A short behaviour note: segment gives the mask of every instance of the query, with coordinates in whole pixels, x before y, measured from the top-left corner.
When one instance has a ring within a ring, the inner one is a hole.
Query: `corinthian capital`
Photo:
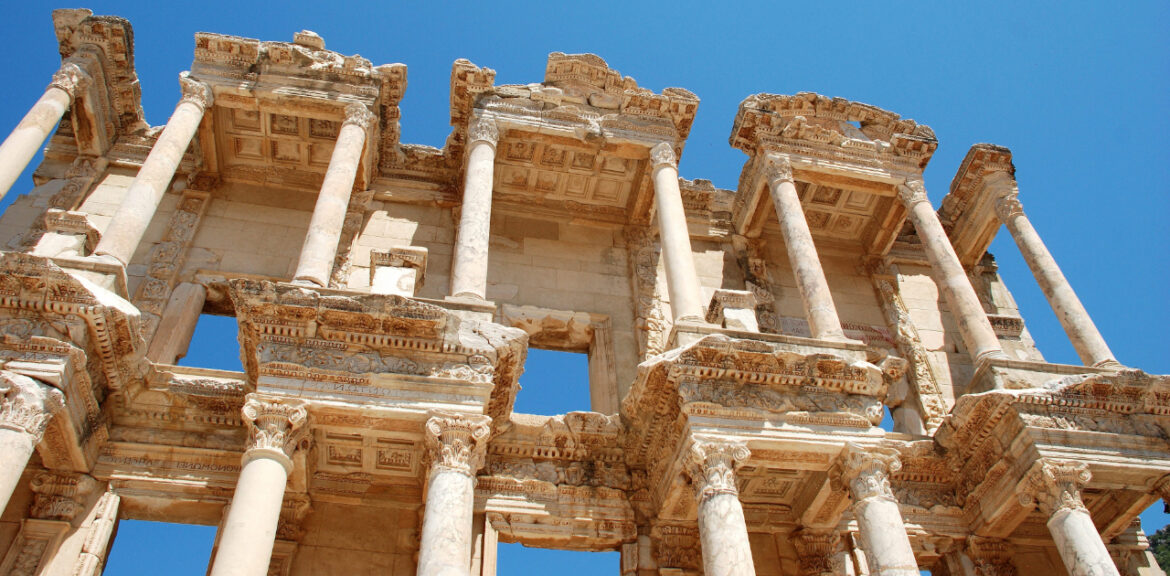
[[[923,181],[919,180],[907,180],[904,184],[898,187],[898,193],[901,200],[907,208],[911,207],[919,203],[929,201]]]
[[[369,127],[375,116],[365,105],[354,103],[347,106],[345,110],[345,119],[342,125],[354,125],[365,131]]]
[[[249,442],[245,457],[245,461],[258,456],[264,455],[278,459],[290,472],[292,466],[291,457],[299,441],[306,430],[305,424],[308,418],[305,400],[282,398],[253,393],[248,395],[242,410],[244,420],[249,430]]]
[[[890,475],[901,469],[902,464],[896,451],[891,449],[868,448],[852,443],[847,444],[839,462],[841,479],[848,487],[855,504],[871,499],[881,499],[893,502],[895,500],[890,483]]]
[[[449,470],[471,476],[482,467],[488,438],[490,431],[491,418],[487,416],[477,416],[435,412],[426,422],[424,434],[432,464],[432,473],[437,470]]]
[[[499,139],[499,132],[496,122],[490,117],[485,116],[474,119],[468,128],[468,145],[472,144],[476,142],[485,142],[489,144],[494,148],[497,144]]]
[[[70,523],[83,509],[87,497],[97,487],[97,482],[88,475],[69,472],[44,471],[35,475],[31,482],[30,486],[34,494],[34,498],[30,513],[33,518],[48,520],[62,520]]]
[[[975,567],[975,573],[979,576],[1015,576],[1017,573],[1011,560],[1012,552],[1010,545],[1006,540],[973,536],[967,537],[967,553]]]
[[[1013,187],[1010,191],[999,196],[995,204],[995,211],[997,215],[1002,222],[1008,222],[1010,218],[1023,214],[1023,209],[1018,197],[1018,193]]]
[[[212,88],[204,82],[191,77],[189,72],[185,71],[180,74],[179,80],[182,94],[180,102],[188,102],[199,106],[201,110],[205,110],[213,105],[214,99]]]
[[[48,87],[60,89],[68,93],[71,99],[75,97],[78,91],[89,85],[92,80],[90,76],[81,66],[74,62],[66,61],[54,74]]]
[[[34,444],[40,441],[53,415],[65,408],[64,395],[57,389],[28,377],[8,371],[0,371],[0,429],[8,429],[25,433],[31,436]]]
[[[673,147],[668,142],[661,142],[650,149],[650,156],[652,168],[656,168],[660,166],[668,166],[673,168],[677,168],[677,162]]]
[[[769,156],[766,161],[764,168],[764,175],[767,181],[771,186],[782,182],[794,182],[794,178],[791,164],[787,157],[780,156]]]
[[[1083,487],[1092,479],[1087,463],[1044,459],[1035,464],[1024,484],[1024,491],[1019,495],[1022,503],[1034,502],[1044,513],[1051,516],[1063,510],[1088,512],[1082,500]]]
[[[686,468],[700,504],[717,494],[738,494],[735,471],[748,459],[751,453],[744,442],[716,438],[696,437],[688,451]]]
[[[791,541],[796,550],[802,574],[813,576],[831,576],[841,572],[836,565],[836,557],[840,544],[840,536],[835,530],[814,530],[803,528],[792,534]]]

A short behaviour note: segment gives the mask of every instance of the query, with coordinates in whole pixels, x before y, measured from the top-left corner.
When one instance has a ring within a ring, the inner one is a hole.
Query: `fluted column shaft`
[[[696,493],[698,504],[698,522],[704,569],[706,576],[754,576],[755,574],[745,516],[739,499],[735,471],[751,454],[745,444],[716,438],[696,438],[690,449],[687,470]]]
[[[847,446],[841,460],[842,480],[847,484],[852,500],[852,511],[858,523],[860,536],[873,576],[916,576],[920,573],[898,504],[891,489],[889,475],[901,469],[901,463],[895,451],[872,448],[866,448],[852,444]]]
[[[681,320],[702,321],[705,315],[699,280],[696,272],[685,211],[678,182],[677,164],[673,148],[667,143],[660,143],[651,149],[652,174],[662,250],[666,273],[668,291],[673,320],[677,322]]]
[[[491,421],[489,417],[435,413],[427,421],[424,432],[431,460],[425,505],[417,572],[418,576],[438,576],[469,575],[470,570],[475,474],[482,465]]]
[[[1049,516],[1047,525],[1066,568],[1071,576],[1119,576],[1119,572],[1108,551],[1082,499],[1082,490],[1092,477],[1087,464],[1079,462],[1051,461],[1040,461],[1028,481],[1029,495],[1034,497],[1041,511]]]
[[[924,186],[921,181],[909,181],[899,188],[899,196],[909,212],[909,217],[915,228],[935,276],[959,329],[960,335],[974,363],[991,356],[1003,356],[1002,348],[973,287],[933,207],[928,200]]]
[[[64,397],[59,390],[25,376],[6,371],[0,371],[0,513],[5,509],[21,477],[36,446],[40,441],[53,415],[64,408]]]
[[[845,336],[828,285],[795,185],[791,167],[788,161],[782,158],[771,158],[766,169],[766,176],[789,258],[796,279],[806,316],[812,336],[819,339],[843,340]]]
[[[205,112],[213,103],[212,89],[207,85],[191,78],[184,72],[180,77],[183,96],[152,149],[128,189],[123,200],[104,233],[94,253],[115,258],[124,265],[128,264],[147,229],[179,165],[197,130]]]
[[[1082,361],[1085,365],[1096,366],[1116,363],[1114,356],[1086,310],[1045,245],[1025,214],[1019,201],[1015,181],[1005,173],[991,184],[997,187],[996,214],[1008,229],[1040,287]]]
[[[495,121],[488,117],[476,119],[468,129],[468,152],[459,228],[457,234],[451,281],[451,296],[484,300],[486,295],[489,254],[491,211],[495,155],[499,134]]]
[[[54,75],[52,81],[43,94],[0,146],[0,199],[6,194],[30,162],[71,104],[78,91],[90,82],[90,76],[76,64],[72,62],[65,62]]]
[[[339,132],[315,206],[294,276],[294,282],[322,287],[328,287],[353,187],[365,145],[367,129],[374,116],[363,104],[352,104],[345,110],[346,117]]]
[[[293,468],[291,456],[305,429],[307,414],[304,401],[250,394],[243,408],[243,415],[250,428],[250,445],[243,457],[243,464],[227,518],[223,524],[220,542],[210,576],[265,576],[268,571],[276,536],[287,479]]]

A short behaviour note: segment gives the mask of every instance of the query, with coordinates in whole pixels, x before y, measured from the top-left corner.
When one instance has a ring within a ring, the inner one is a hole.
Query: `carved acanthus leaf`
[[[306,408],[307,403],[303,400],[273,397],[259,394],[248,394],[242,410],[244,420],[249,429],[250,437],[248,450],[262,450],[279,452],[290,458],[304,432],[308,416]]]
[[[888,449],[864,447],[850,442],[843,452],[839,463],[841,479],[848,487],[855,503],[860,503],[872,499],[880,499],[892,502],[896,501],[890,485],[890,475],[901,469],[902,463],[896,451]]]
[[[28,377],[8,371],[0,371],[0,429],[10,429],[30,435],[35,443],[39,443],[53,415],[65,408],[64,394],[57,389]]]
[[[179,79],[182,93],[181,102],[188,102],[199,106],[201,110],[205,110],[213,105],[214,97],[211,86],[190,76],[190,72],[181,72]]]
[[[430,456],[432,474],[441,470],[448,470],[471,476],[483,466],[488,437],[490,433],[491,417],[479,415],[469,415],[435,412],[426,422],[424,434]]]
[[[750,451],[744,442],[715,438],[697,437],[693,442],[687,455],[688,459],[686,467],[700,505],[708,499],[719,494],[738,494],[735,470],[750,457]]]

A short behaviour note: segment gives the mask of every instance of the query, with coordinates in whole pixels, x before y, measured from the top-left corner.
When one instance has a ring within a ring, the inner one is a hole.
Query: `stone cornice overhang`
[[[997,196],[987,185],[987,177],[1000,172],[1014,178],[1015,170],[1011,152],[1008,148],[992,144],[981,144],[970,147],[951,183],[949,193],[943,198],[938,215],[962,264],[969,270],[978,264],[993,240],[1001,225],[995,210]]]
[[[112,139],[117,134],[127,134],[135,132],[146,126],[141,101],[141,91],[134,64],[133,30],[129,22],[124,18],[113,16],[94,16],[89,9],[60,9],[53,12],[53,21],[62,60],[75,56],[79,52],[91,51],[100,63],[103,74],[102,83],[105,88],[104,97],[114,112],[114,117],[109,119],[114,130],[107,132]]]
[[[526,351],[526,335],[518,329],[466,320],[441,307],[398,296],[385,296],[249,280],[232,280],[231,288],[240,330],[241,348],[249,387],[263,392],[297,396],[325,406],[351,403],[362,411],[388,410],[423,421],[429,409],[439,408],[491,415],[495,431],[507,425]]]
[[[1167,441],[1170,418],[1170,377],[1149,375],[1137,370],[1108,370],[1014,361],[995,361],[988,371],[1004,388],[962,395],[934,438],[958,471],[956,492],[970,530],[981,535],[1005,537],[1024,521],[1034,508],[1026,496],[1028,480],[1041,458],[1085,462],[1093,474],[1086,493],[1086,503],[1092,510],[1100,498],[1094,491],[1107,488],[1114,496],[1125,491],[1124,500],[1149,504],[1147,494],[1170,469],[1170,445]],[[1124,506],[1110,517],[1094,517],[1099,526],[1123,527],[1140,511],[1139,506]]]

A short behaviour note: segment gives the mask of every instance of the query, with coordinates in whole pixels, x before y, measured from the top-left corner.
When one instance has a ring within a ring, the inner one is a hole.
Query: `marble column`
[[[987,357],[1004,357],[1002,348],[973,287],[933,207],[928,200],[922,181],[908,181],[899,188],[899,196],[909,213],[909,217],[915,228],[935,277],[958,327],[962,339],[973,362],[977,363]]]
[[[686,216],[679,186],[676,158],[671,144],[663,142],[653,147],[650,153],[655,197],[655,206],[658,217],[661,243],[673,320],[677,323],[681,320],[702,322],[705,316],[699,280],[696,272]]]
[[[64,113],[71,105],[78,91],[90,83],[91,78],[78,64],[66,61],[54,75],[51,82],[43,94],[0,146],[0,199],[8,192],[61,119]]]
[[[185,72],[180,75],[182,98],[132,182],[94,252],[95,255],[110,257],[125,265],[129,262],[142,239],[201,122],[206,110],[213,105],[213,95],[210,86],[192,78]]]
[[[431,463],[429,469],[417,574],[421,576],[468,576],[471,560],[472,525],[474,498],[475,474],[482,467],[491,421],[490,417],[479,415],[461,415],[435,412],[426,422],[424,434]]]
[[[5,509],[36,446],[40,441],[53,415],[65,407],[63,394],[57,389],[28,377],[8,371],[0,371],[0,513]]]
[[[249,428],[250,440],[242,460],[242,467],[227,517],[223,523],[219,546],[209,576],[263,576],[267,575],[274,545],[288,476],[293,470],[292,454],[307,428],[306,401],[281,398],[252,393],[248,395],[242,411],[243,417]]]
[[[1091,478],[1087,463],[1053,460],[1041,460],[1036,465],[1025,484],[1024,498],[1030,497],[1048,517],[1047,525],[1064,564],[1071,576],[1120,576],[1118,571],[1082,499],[1082,491]]]
[[[755,572],[745,517],[739,497],[735,471],[751,454],[744,442],[697,437],[691,445],[686,469],[695,490],[698,507],[698,524],[705,576],[754,576]]]
[[[770,157],[765,168],[765,177],[768,183],[789,258],[797,283],[812,337],[818,339],[845,340],[844,334],[812,236],[795,186],[791,165],[787,159],[780,157]]]
[[[840,536],[835,530],[818,530],[803,528],[792,534],[791,541],[796,550],[801,570],[801,576],[835,576],[845,570],[844,565],[838,566],[840,557]]]
[[[1015,180],[1007,173],[998,173],[988,182],[997,198],[995,209],[997,215],[1008,229],[1040,287],[1083,363],[1090,366],[1117,365],[1117,361],[1084,307],[1026,215],[1018,198],[1018,191]]]
[[[898,504],[891,489],[889,475],[901,469],[901,462],[896,451],[891,449],[869,448],[850,443],[846,445],[839,464],[842,481],[847,485],[852,499],[852,512],[858,523],[862,547],[866,553],[868,564],[874,576],[918,576],[920,572],[905,527]]]
[[[294,278],[294,283],[328,287],[353,187],[361,160],[367,135],[367,129],[375,117],[364,104],[350,104],[345,111],[345,119],[339,132],[319,194],[302,248]]]
[[[495,155],[499,134],[495,121],[488,116],[474,119],[468,130],[467,159],[465,174],[463,199],[451,276],[451,297],[486,300],[487,277],[489,254],[490,225]]]

